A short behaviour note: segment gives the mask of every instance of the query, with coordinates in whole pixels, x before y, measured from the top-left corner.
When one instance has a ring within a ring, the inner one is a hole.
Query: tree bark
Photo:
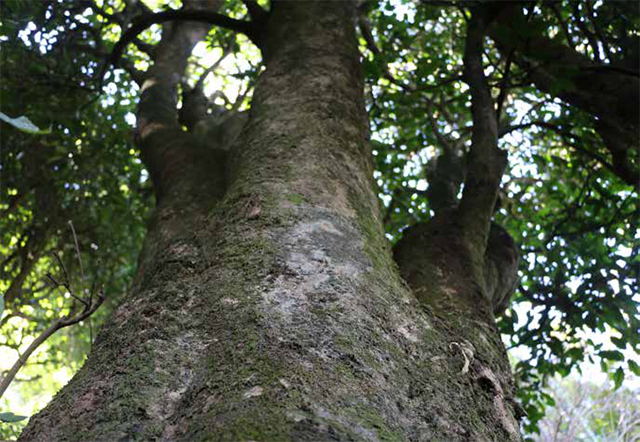
[[[158,203],[132,290],[101,331],[85,366],[42,412],[32,418],[20,441],[148,441],[404,440],[437,441],[520,440],[509,364],[491,313],[491,304],[476,291],[477,280],[457,279],[454,289],[443,280],[420,289],[447,302],[437,313],[412,293],[399,276],[380,223],[355,29],[356,2],[274,2],[261,40],[265,69],[257,83],[248,122],[230,149],[212,142],[204,145],[189,133],[178,132],[171,114],[139,119],[138,139],[157,191]],[[459,259],[435,249],[424,251],[435,260],[421,260],[428,273],[444,272],[453,280],[460,276]],[[165,101],[174,87],[165,82],[165,92],[155,89]],[[468,292],[477,297],[474,306],[466,301]],[[465,296],[453,296],[460,289]]]

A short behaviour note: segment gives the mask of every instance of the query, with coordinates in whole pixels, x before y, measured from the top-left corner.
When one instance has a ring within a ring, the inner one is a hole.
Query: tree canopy
[[[428,219],[461,192],[472,135],[471,82],[464,70],[465,46],[471,16],[483,14],[488,27],[482,62],[495,104],[500,146],[508,152],[508,167],[503,177],[494,222],[507,229],[520,249],[519,282],[515,295],[497,321],[507,346],[519,355],[514,364],[519,398],[527,415],[526,430],[534,432],[546,406],[554,401],[542,388],[548,375],[567,375],[586,361],[596,362],[619,387],[626,377],[640,376],[640,311],[639,307],[640,235],[638,229],[640,174],[640,70],[640,4],[636,2],[597,1],[524,2],[379,0],[362,2],[358,24],[378,190],[388,240],[395,245],[408,227]],[[28,360],[0,411],[17,411],[19,394],[41,408],[39,392],[52,393],[84,361],[97,328],[125,293],[132,279],[153,200],[148,175],[133,144],[132,127],[140,90],[136,81],[148,70],[162,27],[170,20],[195,20],[175,1],[101,0],[65,1],[5,0],[0,4],[0,112],[10,117],[24,116],[51,133],[29,134],[1,121],[0,180],[0,287],[5,307],[1,317],[0,356],[11,361],[56,319],[70,313],[79,301],[46,277],[67,273],[79,294],[103,284],[107,301],[91,318],[54,335]],[[209,94],[206,106],[213,117],[223,109],[244,110],[250,107],[254,82],[263,66],[252,40],[260,29],[247,27],[250,18],[257,24],[266,2],[229,0],[215,14],[198,18],[215,25],[194,53],[180,82],[182,108],[188,110],[202,91]],[[9,437],[19,428],[6,426],[0,432]],[[181,123],[189,125],[187,111]]]

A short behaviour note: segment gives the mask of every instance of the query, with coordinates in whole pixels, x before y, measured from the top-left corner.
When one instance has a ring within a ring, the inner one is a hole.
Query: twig
[[[515,50],[512,48],[506,58],[504,74],[500,86],[500,90],[499,95],[496,101],[497,101],[496,117],[499,125],[500,120],[502,111],[506,97],[509,88],[508,81],[509,83],[510,69],[512,64],[512,60]]]
[[[84,294],[84,285],[85,277],[84,273],[82,260],[78,241],[74,226],[73,227],[73,222],[69,219],[68,223],[71,229],[74,241],[75,249],[79,264],[81,273],[81,289],[83,296]]]
[[[18,359],[0,382],[0,398],[1,398],[15,377],[18,372],[25,364],[33,352],[43,343],[56,332],[61,329],[78,323],[90,317],[101,305],[105,298],[103,286],[95,298],[93,295],[94,284],[87,300],[77,295],[72,288],[68,273],[65,265],[58,253],[53,252],[63,274],[64,280],[59,281],[49,273],[45,276],[52,282],[55,287],[64,287],[71,297],[83,305],[83,309],[79,313],[75,314],[75,303],[72,304],[69,314],[59,318],[37,337],[18,358]],[[84,284],[84,273],[80,249],[76,233],[72,222],[68,221],[74,238],[75,248],[80,267],[82,281],[80,285],[83,295],[85,295]],[[14,312],[12,316],[23,316],[18,312]],[[90,322],[90,332],[92,340],[92,331]]]
[[[569,46],[575,50],[575,46],[573,42],[572,37],[569,31],[566,21],[562,19],[561,13],[557,6],[557,3],[553,2],[549,2],[548,4],[554,14],[560,25],[564,33],[566,39]]]
[[[71,288],[66,268],[62,260],[58,254],[54,252],[53,254],[56,258],[63,272],[65,278],[64,281],[60,282],[49,273],[46,274],[46,276],[56,287],[61,286],[65,288],[70,295],[76,300],[84,305],[88,305],[87,301],[77,296],[72,288]]]
[[[205,80],[208,75],[216,70],[224,60],[228,56],[233,52],[233,41],[224,48],[222,53],[219,59],[214,62],[210,67],[206,68],[198,80],[196,84],[193,89],[196,90],[201,90],[203,86]],[[235,34],[234,37],[235,40]]]
[[[231,111],[235,112],[239,111],[240,108],[245,99],[249,93],[253,88],[252,84],[247,84],[247,85],[246,89],[238,94],[235,101],[232,106]]]
[[[95,312],[104,300],[104,291],[102,289],[93,304],[84,308],[82,312],[74,316],[69,315],[58,319],[48,328],[38,336],[18,359],[9,371],[4,377],[0,383],[0,398],[1,398],[13,380],[20,369],[35,350],[58,330],[75,324],[87,318]]]

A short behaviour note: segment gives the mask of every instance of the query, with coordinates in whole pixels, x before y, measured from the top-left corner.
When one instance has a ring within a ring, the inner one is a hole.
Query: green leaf
[[[612,375],[612,381],[613,379],[615,385],[615,389],[618,389],[621,385],[624,379],[624,372],[620,366]]]
[[[627,345],[627,342],[626,337],[622,336],[624,337],[619,338],[613,337],[611,339],[612,343],[614,343],[618,348],[625,349]]]
[[[1,422],[10,423],[18,422],[27,418],[27,416],[16,415],[16,414],[9,412],[2,412],[4,413],[0,413],[0,420]]]
[[[51,129],[43,130],[39,128],[34,124],[25,116],[21,116],[16,118],[12,118],[1,112],[0,113],[0,120],[2,120],[22,131],[27,133],[34,134],[46,134],[51,133]]]
[[[582,360],[584,356],[584,350],[581,348],[575,347],[566,351],[566,356],[574,360]]]
[[[604,359],[601,359],[600,362],[600,367],[602,372],[605,373],[608,371],[608,365]]]
[[[1,318],[4,312],[5,306],[4,300],[4,296],[1,292],[0,294],[0,318]]]
[[[548,405],[553,406],[555,406],[556,403],[554,399],[551,395],[548,394],[543,392],[541,395],[542,397]]]
[[[633,360],[628,360],[629,368],[636,376],[640,376],[640,365]]]
[[[617,361],[624,361],[624,356],[622,352],[615,350],[611,350],[613,351],[602,351],[598,353],[599,356],[605,359],[607,359]]]

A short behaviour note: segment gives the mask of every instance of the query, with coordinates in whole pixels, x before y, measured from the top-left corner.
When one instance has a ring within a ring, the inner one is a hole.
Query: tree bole
[[[32,418],[20,441],[250,441],[356,441],[443,441],[521,441],[509,364],[495,324],[484,315],[491,303],[478,302],[478,314],[463,315],[458,298],[453,297],[437,313],[415,296],[400,277],[381,225],[372,175],[371,151],[355,30],[356,3],[345,2],[273,2],[262,47],[266,67],[256,86],[248,122],[225,157],[217,157],[211,145],[211,161],[183,161],[183,147],[175,147],[179,167],[169,173],[153,173],[154,185],[169,189],[155,211],[132,290],[101,331],[84,367],[44,410]],[[448,255],[427,263],[428,272],[447,271]],[[473,282],[459,279],[460,291],[474,291]],[[439,281],[428,290],[449,290]],[[178,173],[181,185],[168,183]]]

